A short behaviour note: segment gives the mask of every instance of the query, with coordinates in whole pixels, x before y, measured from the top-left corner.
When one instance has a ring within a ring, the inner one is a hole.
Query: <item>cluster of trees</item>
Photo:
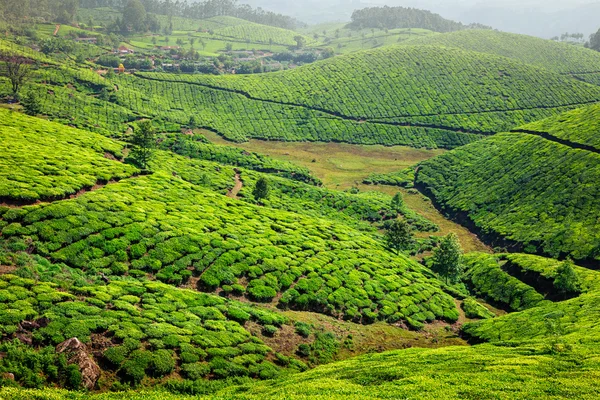
[[[478,24],[465,25],[461,23],[446,19],[429,11],[412,8],[383,6],[385,7],[374,7],[366,8],[354,11],[351,18],[352,22],[347,26],[353,29],[376,28],[381,29],[412,28],[417,28],[426,29],[438,32],[448,32],[471,28],[484,29],[491,29],[490,27]]]
[[[63,23],[71,23],[75,18],[79,5],[79,0],[24,0],[20,1],[8,0],[0,0],[0,16],[7,20],[20,20],[30,18],[39,18],[48,21]]]
[[[216,16],[232,16],[258,23],[288,29],[293,29],[303,26],[301,22],[291,17],[264,10],[261,8],[254,8],[245,4],[239,4],[237,0],[209,0],[189,2],[188,1],[158,0],[141,0],[142,5],[148,13],[197,19],[204,19]],[[85,8],[109,7],[120,8],[124,8],[128,5],[128,0],[81,0],[81,6]]]
[[[559,36],[552,37],[550,40],[566,42],[564,41],[570,42],[574,41],[578,42],[582,42],[584,39],[584,34],[580,33],[569,33],[567,32],[562,34]]]
[[[590,36],[589,41],[584,45],[588,48],[598,51],[600,51],[600,28],[598,31]]]

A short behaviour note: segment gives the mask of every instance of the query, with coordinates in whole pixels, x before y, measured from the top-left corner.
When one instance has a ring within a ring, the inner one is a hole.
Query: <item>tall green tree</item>
[[[123,25],[137,32],[142,32],[146,30],[146,11],[144,6],[140,0],[129,0],[125,7],[123,11]]]
[[[395,250],[397,254],[410,249],[414,243],[414,238],[411,227],[404,219],[395,219],[388,225],[385,237],[388,248]]]
[[[592,34],[588,43],[586,43],[586,47],[590,48],[597,51],[600,51],[600,28],[596,33]]]
[[[259,201],[264,199],[268,197],[269,193],[269,185],[267,179],[263,177],[259,178],[253,190],[253,195],[256,201]]]
[[[399,212],[404,208],[404,201],[402,195],[398,192],[392,199],[390,206],[391,206],[392,210]]]
[[[41,113],[41,105],[38,95],[33,91],[28,92],[21,101],[23,107],[26,114],[31,116],[35,116]]]
[[[150,120],[145,120],[138,123],[137,126],[134,130],[133,136],[131,140],[132,148],[131,153],[131,157],[142,169],[146,169],[150,160],[151,160],[154,154],[154,151],[157,145],[157,133]]]
[[[460,278],[462,271],[461,261],[462,257],[462,250],[457,235],[453,233],[451,233],[442,239],[440,244],[434,251],[432,259],[432,270],[444,278],[446,282],[456,283]]]

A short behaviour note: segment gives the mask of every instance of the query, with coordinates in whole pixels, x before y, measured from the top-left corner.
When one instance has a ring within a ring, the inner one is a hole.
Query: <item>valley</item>
[[[160,0],[33,0],[17,5],[0,0],[0,110],[0,399],[310,399],[529,399],[598,398],[600,290],[600,31],[588,39],[574,32],[551,40],[503,32],[477,22],[467,25],[421,9],[387,6],[358,8],[349,21],[309,26],[291,17],[229,0],[178,1]]]

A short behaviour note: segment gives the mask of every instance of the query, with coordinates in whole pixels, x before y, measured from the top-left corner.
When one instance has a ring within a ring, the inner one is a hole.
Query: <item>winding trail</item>
[[[238,197],[237,196],[243,187],[243,183],[241,180],[239,171],[236,168],[235,183],[235,184],[233,188],[228,191],[227,196],[233,199],[237,199]]]

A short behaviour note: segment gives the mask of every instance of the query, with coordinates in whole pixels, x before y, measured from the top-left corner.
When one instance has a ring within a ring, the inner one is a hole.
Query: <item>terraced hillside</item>
[[[222,23],[228,26],[221,26],[213,30],[213,34],[229,40],[232,40],[264,44],[275,44],[287,46],[293,46],[297,44],[295,37],[299,36],[303,37],[306,43],[310,44],[313,40],[296,32],[289,30],[255,23],[231,17],[216,17],[207,21]]]
[[[583,79],[588,75],[600,74],[600,54],[585,48],[524,35],[515,34],[490,30],[465,30],[455,32],[412,39],[411,44],[440,45],[501,56],[513,59],[531,65],[563,74],[568,74]]]
[[[220,77],[171,75],[149,73],[138,76],[158,82],[183,82],[203,88],[239,96],[251,109],[255,107],[277,106],[312,115],[318,120],[344,121],[349,127],[356,123],[394,131],[393,127],[422,128],[427,132],[450,131],[462,134],[486,134],[509,129],[527,122],[549,116],[578,104],[600,101],[599,89],[564,76],[535,68],[500,57],[455,49],[430,46],[402,46],[352,54],[302,67],[295,70],[256,76],[230,76]],[[393,144],[395,134],[379,139],[377,133],[367,135],[368,139],[362,139],[363,143],[376,143]],[[292,135],[278,138],[289,140],[314,140],[314,136],[295,131]],[[252,137],[277,138],[273,133],[247,134]],[[341,137],[331,136],[329,140],[349,141],[346,135]],[[395,144],[407,143],[401,138],[397,138]],[[362,140],[357,137],[350,141]],[[152,93],[160,91],[153,88]]]
[[[440,349],[407,349],[368,355],[322,366],[303,373],[287,375],[263,382],[245,381],[237,385],[211,386],[201,385],[171,394],[161,392],[101,394],[93,397],[99,399],[114,399],[124,396],[133,399],[166,399],[185,398],[186,393],[205,393],[205,398],[242,396],[247,399],[307,398],[328,399],[362,398],[453,399],[496,397],[500,399],[539,398],[567,398],[596,399],[600,393],[597,384],[600,349],[597,342],[598,328],[597,319],[600,312],[598,297],[600,273],[574,266],[575,275],[582,282],[583,294],[569,300],[559,301],[544,300],[521,311],[494,318],[468,323],[464,329],[475,341],[487,342],[469,347],[448,347]],[[490,275],[480,274],[483,279],[474,281],[474,289],[484,291],[489,287],[500,294],[499,301],[509,299],[519,285],[540,296],[540,287],[534,288],[509,275],[504,269],[508,263],[517,267],[523,272],[552,279],[556,278],[561,263],[555,260],[521,254],[495,255],[473,253],[465,256],[468,270],[493,271]],[[0,392],[6,399],[17,399],[21,396],[41,396],[42,391],[29,391],[7,388]],[[79,399],[78,395],[64,391],[44,391],[43,395],[58,399]],[[502,281],[494,281],[500,274],[509,277]]]
[[[471,224],[497,245],[519,248],[556,257],[571,257],[597,265],[600,260],[600,192],[597,183],[600,178],[600,155],[596,147],[599,120],[596,117],[597,106],[590,106],[531,125],[529,130],[519,128],[516,132],[498,134],[483,141],[469,145],[422,163],[416,177],[416,184],[432,195],[441,207],[453,213],[465,223]]]
[[[286,349],[288,355],[279,355],[255,336],[257,332],[294,331],[290,321],[274,308],[312,311],[362,323],[380,321],[405,324],[417,329],[437,320],[452,322],[460,318],[454,302],[431,272],[404,255],[395,255],[385,248],[374,228],[365,222],[406,214],[416,227],[426,221],[401,207],[394,209],[389,196],[333,192],[308,184],[237,167],[241,161],[217,147],[176,147],[190,158],[157,149],[149,175],[137,175],[137,169],[118,160],[125,144],[91,133],[0,109],[2,139],[17,146],[1,148],[3,162],[0,174],[12,178],[47,202],[28,206],[0,205],[0,263],[1,352],[10,354],[7,363],[16,352],[35,356],[38,346],[54,346],[73,336],[95,348],[94,358],[103,366],[103,375],[119,389],[146,379],[159,379],[174,372],[194,380],[205,377],[245,376],[268,379],[286,369],[305,369],[304,364],[292,357],[294,349]],[[14,378],[27,387],[54,383],[69,387],[50,371],[60,357],[48,349],[46,364],[25,369]],[[271,181],[273,196],[258,205],[246,187],[236,200],[226,196],[239,177],[251,188],[260,176]],[[15,157],[25,141],[35,146],[35,158]],[[290,166],[263,158],[249,167],[278,166],[284,170]],[[16,338],[30,338],[35,347],[9,342]],[[224,163],[204,161],[200,148]],[[32,384],[27,371],[44,375]],[[64,162],[83,163],[79,168],[65,167]],[[50,197],[46,193],[47,187],[57,187]],[[207,294],[180,289],[184,285]],[[286,338],[302,342],[298,333]],[[105,183],[90,187],[101,176]],[[0,369],[8,368],[2,358]]]

